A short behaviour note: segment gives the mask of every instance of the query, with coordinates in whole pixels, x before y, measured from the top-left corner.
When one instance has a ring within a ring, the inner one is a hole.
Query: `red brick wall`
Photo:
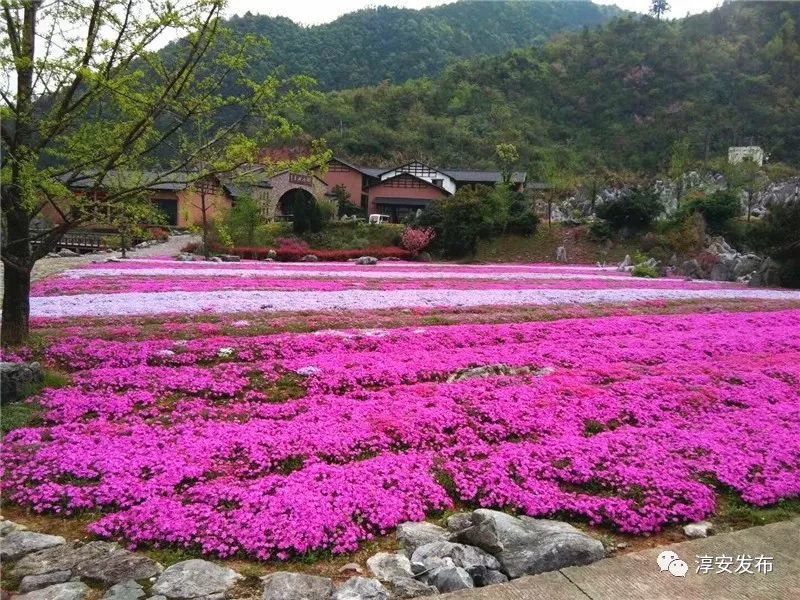
[[[322,177],[328,185],[328,192],[332,192],[333,188],[338,185],[343,185],[350,194],[350,202],[357,206],[361,206],[362,186],[363,177],[361,173],[353,170],[343,171],[336,171],[330,170]]]

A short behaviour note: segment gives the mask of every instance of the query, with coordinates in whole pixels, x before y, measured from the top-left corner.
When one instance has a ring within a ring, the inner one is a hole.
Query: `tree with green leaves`
[[[152,202],[147,193],[142,193],[127,200],[119,205],[111,214],[110,222],[116,228],[120,235],[121,253],[122,258],[126,258],[128,246],[135,237],[144,235],[146,225],[162,225],[167,221],[164,215]]]
[[[676,208],[680,208],[681,199],[684,193],[684,176],[691,163],[691,151],[689,138],[685,136],[673,143],[670,154],[669,173],[670,178],[676,181]]]
[[[745,195],[745,212],[747,221],[751,222],[752,209],[754,205],[757,194],[765,189],[769,181],[764,169],[754,161],[748,158],[746,158],[740,161],[727,164],[725,171],[725,175],[729,190],[741,192]]]
[[[519,152],[514,144],[506,143],[502,143],[495,146],[495,152],[501,175],[501,179],[504,184],[509,184],[513,173],[513,169],[519,160]]]
[[[251,36],[235,37],[225,32],[219,20],[226,0],[155,0],[145,3],[128,0],[0,0],[0,63],[7,76],[0,84],[0,116],[2,120],[2,195],[4,287],[2,343],[15,345],[27,338],[31,271],[34,263],[53,249],[65,233],[89,222],[95,207],[110,213],[155,185],[179,182],[184,184],[233,170],[254,160],[256,147],[291,133],[296,128],[282,115],[299,112],[303,102],[311,97],[309,77],[297,77],[284,81],[274,75],[258,80],[251,78],[253,57],[266,51],[266,43]],[[201,142],[185,143],[179,138],[205,119],[214,121],[214,132]],[[45,210],[59,214],[56,224],[41,231],[31,229],[31,222]],[[163,38],[183,38],[166,52],[154,52],[154,43]],[[124,184],[111,188],[107,178],[123,173]],[[76,195],[72,191],[78,181],[90,192]],[[204,154],[212,154],[221,160],[199,161]]]
[[[665,0],[651,0],[649,12],[652,15],[657,19],[660,19],[666,12],[670,10],[670,4]]]
[[[545,198],[548,228],[552,227],[552,218],[553,208],[564,199],[566,195],[575,189],[578,184],[578,177],[576,173],[576,159],[570,148],[555,146],[540,152],[540,156],[535,171],[546,187]]]
[[[249,196],[245,196],[236,199],[234,204],[225,217],[225,223],[235,243],[248,246],[254,246],[256,232],[259,225],[265,222],[262,212],[262,207],[256,200]]]

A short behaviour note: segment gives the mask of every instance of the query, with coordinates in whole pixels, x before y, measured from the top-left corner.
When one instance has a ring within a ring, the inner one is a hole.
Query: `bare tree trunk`
[[[0,341],[5,345],[18,345],[28,337],[30,308],[29,300],[32,264],[30,248],[27,238],[29,234],[30,218],[24,211],[15,210],[7,213],[7,223],[6,242],[3,251],[7,260],[4,265],[3,281],[4,289],[2,312],[2,333]]]
[[[210,258],[210,251],[208,243],[208,226],[207,215],[206,196],[203,191],[201,194],[201,205],[202,227],[202,240],[204,257],[207,262]]]
[[[127,238],[124,227],[120,229],[121,247],[121,258],[125,259],[127,256],[126,252],[127,248]]]

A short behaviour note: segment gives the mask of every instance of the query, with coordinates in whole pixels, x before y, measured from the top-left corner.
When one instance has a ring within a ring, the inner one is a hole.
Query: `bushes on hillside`
[[[704,219],[709,232],[719,235],[725,235],[728,231],[731,220],[741,213],[741,203],[738,195],[735,191],[727,190],[720,190],[710,194],[706,194],[702,192],[695,192],[687,196],[676,216],[677,220],[683,220],[693,213],[699,213]]]
[[[604,203],[597,207],[596,212],[598,217],[608,222],[614,229],[632,232],[639,231],[648,227],[664,210],[663,205],[657,192],[648,188],[639,188],[618,199]]]

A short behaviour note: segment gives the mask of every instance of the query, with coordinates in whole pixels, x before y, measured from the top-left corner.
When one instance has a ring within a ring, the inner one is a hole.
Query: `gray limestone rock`
[[[58,571],[72,571],[80,562],[89,561],[107,555],[119,546],[113,543],[96,541],[84,545],[74,542],[60,545],[27,555],[17,562],[12,572],[14,577],[23,577],[27,575],[38,575]]]
[[[337,589],[333,597],[334,600],[389,600],[389,592],[378,580],[360,577],[352,577]]]
[[[458,541],[479,547],[494,555],[499,561],[505,574],[512,578],[555,570],[568,566],[589,564],[604,557],[605,553],[601,542],[586,535],[570,525],[563,522],[525,517],[518,518],[498,511],[479,509],[473,512],[473,526],[459,534]]]
[[[404,552],[407,556],[411,556],[418,547],[431,542],[441,540],[445,540],[449,537],[447,530],[428,522],[409,522],[402,523],[397,527],[396,536]]]
[[[262,600],[329,600],[335,591],[332,579],[291,572],[276,572],[260,578],[263,584]]]
[[[82,600],[86,597],[90,590],[88,586],[81,582],[68,582],[51,586],[17,596],[15,600]]]
[[[401,554],[397,554],[381,552],[371,557],[367,561],[367,566],[373,576],[382,581],[387,582],[393,582],[398,579],[404,579],[414,576],[409,558]]]
[[[116,584],[107,590],[102,597],[102,600],[139,600],[146,595],[142,586],[133,580],[128,580]]]
[[[4,561],[15,560],[28,554],[49,548],[65,544],[65,540],[63,537],[44,534],[22,530],[17,530],[5,535],[0,546],[0,558]]]
[[[447,529],[453,532],[458,532],[472,525],[472,520],[471,513],[467,512],[461,512],[449,516],[446,521]]]
[[[438,594],[438,590],[434,587],[416,579],[410,578],[398,579],[392,583],[392,591],[391,598],[399,600],[407,600],[413,598]]]
[[[0,400],[4,404],[19,401],[25,397],[28,389],[31,385],[41,384],[43,380],[43,375],[41,367],[38,362],[24,363],[0,362]]]
[[[55,572],[39,575],[31,575],[23,577],[19,585],[18,592],[24,593],[44,588],[55,584],[64,583],[70,580],[72,575],[70,571],[55,571]]]
[[[453,565],[443,565],[433,569],[425,576],[425,580],[441,592],[446,593],[466,589],[470,589],[474,587],[473,581],[469,573],[463,568]]]
[[[177,563],[164,570],[152,587],[152,592],[172,598],[186,599],[223,594],[240,580],[242,576],[231,569],[200,559],[192,559]]]

